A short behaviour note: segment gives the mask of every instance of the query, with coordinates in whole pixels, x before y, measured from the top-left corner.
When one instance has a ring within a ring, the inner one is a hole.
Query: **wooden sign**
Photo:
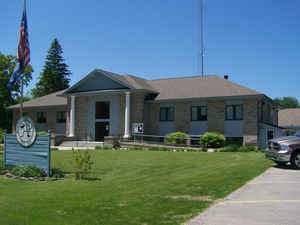
[[[33,165],[37,167],[46,171],[48,176],[50,176],[50,162],[51,156],[50,147],[51,139],[50,134],[44,135],[37,135],[34,143],[29,147],[21,145],[17,139],[17,136],[12,134],[5,134],[4,143],[4,167],[6,166],[29,165]]]

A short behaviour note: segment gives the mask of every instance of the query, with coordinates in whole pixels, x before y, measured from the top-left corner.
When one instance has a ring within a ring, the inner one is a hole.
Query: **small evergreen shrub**
[[[41,169],[34,166],[25,165],[21,165],[19,166],[15,166],[11,171],[12,174],[16,176],[23,177],[42,177],[46,176],[45,171]]]
[[[92,160],[92,159],[91,155],[88,150],[73,150],[73,167],[75,175],[75,179],[77,180],[81,180],[87,178],[87,176],[90,172],[94,163]]]
[[[165,135],[164,142],[166,144],[186,144],[187,140],[189,137],[186,133],[180,132],[172,132],[174,133],[167,134]]]
[[[54,178],[64,178],[65,176],[64,172],[60,169],[58,168],[52,168],[51,172],[51,176]]]
[[[199,143],[203,148],[209,148],[207,147],[216,148],[224,146],[225,142],[225,138],[222,134],[218,133],[210,132],[206,132],[205,134],[201,136]]]

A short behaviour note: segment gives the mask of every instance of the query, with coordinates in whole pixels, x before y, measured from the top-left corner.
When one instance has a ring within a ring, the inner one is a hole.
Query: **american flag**
[[[13,73],[11,76],[7,86],[10,88],[22,77],[20,75],[23,73],[27,65],[29,64],[30,60],[30,50],[28,38],[27,20],[26,9],[26,0],[24,0],[24,6],[21,24],[20,29],[20,33],[18,49],[18,53],[17,64]]]

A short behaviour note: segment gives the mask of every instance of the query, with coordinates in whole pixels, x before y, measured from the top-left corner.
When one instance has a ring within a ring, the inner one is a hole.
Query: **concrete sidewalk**
[[[272,167],[260,176],[254,179],[236,191],[231,194],[224,200],[214,205],[187,223],[189,225],[300,225],[300,170],[293,170],[289,168],[282,168]]]

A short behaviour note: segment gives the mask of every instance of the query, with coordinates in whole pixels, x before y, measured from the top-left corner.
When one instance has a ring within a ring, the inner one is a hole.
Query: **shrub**
[[[38,134],[36,135],[47,135],[49,133],[45,131],[40,131],[36,133]]]
[[[219,149],[220,152],[238,152],[240,147],[241,146],[235,145],[228,145],[230,146],[226,146],[224,147]]]
[[[247,152],[256,151],[256,147],[254,146],[243,146],[233,145],[229,145],[231,146],[227,146],[219,149],[220,152]]]
[[[224,146],[225,142],[225,138],[222,134],[210,132],[206,132],[203,136],[202,135],[199,142],[201,146],[205,148],[209,147],[216,148]]]
[[[166,144],[186,144],[187,138],[190,137],[186,134],[182,132],[175,132],[165,135],[164,142]]]
[[[60,169],[58,168],[52,168],[51,172],[51,176],[54,178],[64,178],[65,176],[64,172]]]
[[[256,151],[256,147],[254,146],[241,146],[239,149],[240,152],[247,152]]]
[[[0,128],[0,143],[1,145],[4,141],[4,133],[3,129]]]
[[[16,176],[23,177],[44,177],[46,175],[44,170],[38,168],[34,166],[25,165],[21,165],[19,166],[15,166],[11,171],[12,174]]]
[[[75,179],[78,180],[85,179],[90,172],[94,163],[88,150],[73,150],[73,166],[75,175]]]

